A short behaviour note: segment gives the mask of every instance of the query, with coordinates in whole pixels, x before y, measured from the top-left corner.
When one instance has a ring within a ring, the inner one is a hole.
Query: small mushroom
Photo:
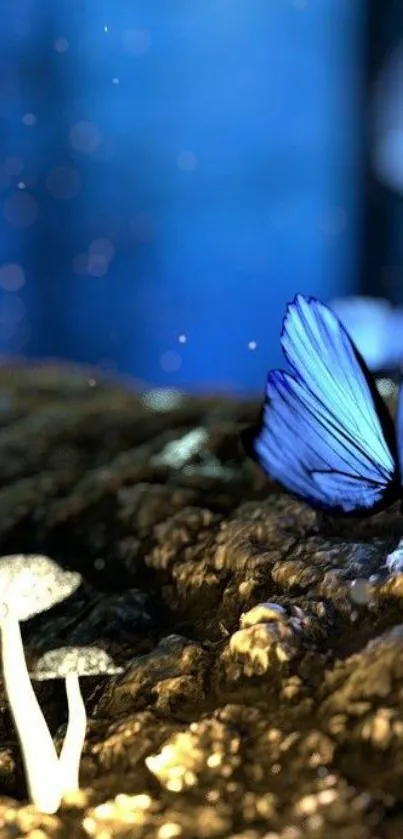
[[[2,670],[6,693],[20,743],[29,794],[32,801],[39,810],[45,813],[54,813],[60,805],[59,761],[50,732],[31,684],[25,658],[19,621],[26,620],[48,609],[67,598],[81,584],[81,577],[78,573],[65,571],[46,555],[12,555],[0,557],[0,626],[2,650]]]
[[[84,702],[82,696],[78,678],[86,676],[115,675],[123,672],[123,668],[116,665],[106,651],[97,647],[87,646],[80,647],[72,646],[66,646],[47,652],[40,658],[35,667],[31,672],[31,678],[39,680],[51,680],[61,678],[65,679],[68,708],[68,720],[67,729],[59,760],[61,795],[75,791],[79,789],[79,770],[80,760],[85,738],[87,720]]]

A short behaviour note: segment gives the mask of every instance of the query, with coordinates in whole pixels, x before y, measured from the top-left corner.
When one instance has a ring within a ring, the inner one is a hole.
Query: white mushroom
[[[90,646],[82,647],[70,646],[55,649],[44,654],[31,672],[32,678],[39,680],[65,679],[68,708],[68,725],[59,760],[60,782],[62,795],[79,790],[79,772],[80,760],[85,738],[87,718],[84,704],[80,689],[79,678],[86,676],[115,675],[123,672],[123,668],[115,665],[112,659],[104,650]]]
[[[19,622],[49,609],[66,598],[79,587],[82,578],[78,573],[65,571],[48,557],[40,555],[14,555],[0,557],[0,625],[2,648],[2,669],[6,693],[20,743],[29,795],[36,808],[45,813],[55,813],[61,801],[60,767],[58,758],[50,732],[30,682],[23,647]]]

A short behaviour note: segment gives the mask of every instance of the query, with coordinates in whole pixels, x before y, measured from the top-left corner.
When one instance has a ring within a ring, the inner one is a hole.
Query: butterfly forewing
[[[378,413],[379,405],[374,406],[373,392],[369,388],[368,377],[372,378],[363,361],[358,362],[358,354],[350,338],[338,319],[326,306],[315,300],[308,300],[299,295],[289,308],[284,324],[282,343],[285,355],[296,376],[301,377],[307,389],[333,411],[350,436],[366,447],[378,469],[383,469],[387,477],[394,468],[393,457],[384,435],[383,424]]]
[[[291,367],[291,374],[275,371],[269,373],[261,425],[255,434],[249,437],[249,447],[264,470],[292,492],[319,508],[346,513],[374,511],[399,495],[399,480],[393,424],[386,407],[377,393],[372,377],[341,324],[327,307],[315,300],[298,296],[289,307],[284,323],[282,342],[285,355]]]

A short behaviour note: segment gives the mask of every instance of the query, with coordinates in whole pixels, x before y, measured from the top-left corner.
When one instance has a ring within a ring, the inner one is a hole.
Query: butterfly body
[[[399,455],[402,450],[403,434],[397,434],[387,407],[377,390],[373,376],[339,320],[330,309],[315,299],[298,295],[289,306],[284,320],[281,343],[290,371],[272,370],[267,379],[265,399],[259,424],[244,434],[244,444],[247,451],[269,475],[291,492],[317,509],[344,515],[371,515],[388,506],[402,497],[402,482]]]

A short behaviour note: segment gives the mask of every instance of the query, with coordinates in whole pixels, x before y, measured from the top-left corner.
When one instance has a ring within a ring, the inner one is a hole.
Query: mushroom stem
[[[59,764],[57,753],[49,729],[33,689],[27,669],[19,623],[12,615],[1,619],[0,625],[2,646],[2,667],[5,688],[21,747],[29,795],[35,806],[43,813],[52,814],[56,812],[61,801]]]
[[[85,738],[87,720],[85,707],[80,688],[78,674],[71,673],[66,676],[65,680],[68,708],[68,723],[65,737],[59,759],[59,766],[61,774],[61,787],[62,795],[79,789],[79,772],[80,760]]]

